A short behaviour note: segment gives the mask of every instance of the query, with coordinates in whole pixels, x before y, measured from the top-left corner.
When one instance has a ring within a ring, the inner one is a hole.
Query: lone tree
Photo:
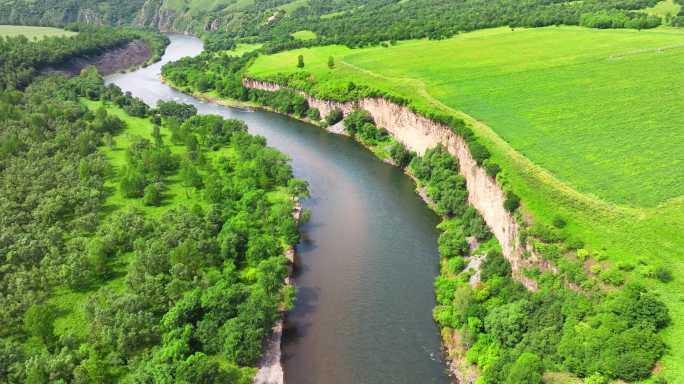
[[[303,55],[299,55],[298,57],[298,61],[297,66],[299,68],[304,68],[304,60]]]
[[[329,56],[328,60],[328,64],[329,69],[333,69],[335,66],[335,64],[333,56]]]

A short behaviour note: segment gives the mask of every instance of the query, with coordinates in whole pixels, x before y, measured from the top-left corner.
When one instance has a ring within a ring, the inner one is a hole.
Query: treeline
[[[96,0],[13,0],[4,3],[0,10],[0,24],[38,25],[49,26],[63,26],[70,23],[85,22],[96,25],[115,25],[132,24],[147,0],[131,0],[116,2]]]
[[[340,44],[356,47],[380,44],[395,40],[424,38],[441,39],[453,36],[461,32],[501,26],[520,27],[540,27],[554,25],[579,25],[601,28],[653,28],[661,23],[660,19],[637,11],[654,5],[660,0],[587,0],[579,2],[572,0],[467,0],[463,1],[439,0],[396,1],[378,0],[310,0],[286,12],[278,7],[293,2],[289,0],[273,0],[239,4],[232,0],[218,1],[208,8],[197,2],[181,6],[159,2],[134,1],[116,4],[97,0],[79,1],[58,0],[49,2],[44,0],[39,1],[13,0],[0,10],[0,22],[12,24],[64,25],[74,22],[111,25],[141,25],[155,28],[160,27],[158,13],[163,11],[168,13],[163,27],[183,31],[193,30],[198,34],[207,33],[207,49],[230,49],[237,42],[265,42],[264,51],[270,52],[313,45]],[[297,40],[290,35],[299,30],[311,30],[316,33],[317,39],[306,41]]]
[[[215,116],[198,116],[193,106],[168,102],[151,108],[113,85],[106,86],[93,68],[77,77],[48,76],[28,84],[24,89],[0,90],[0,209],[2,213],[0,243],[0,382],[15,383],[73,382],[85,383],[142,382],[173,383],[250,383],[262,345],[280,311],[290,305],[294,292],[282,284],[288,267],[283,251],[298,241],[297,223],[292,215],[294,197],[307,195],[307,183],[294,179],[286,156],[266,146],[265,138],[248,135],[244,123]],[[125,147],[125,162],[114,167],[103,153],[105,146],[115,148],[127,124],[110,112],[118,107],[153,123],[149,138],[131,136]],[[85,107],[81,98],[97,101],[100,107],[92,110]],[[193,200],[173,196],[193,191]],[[123,200],[108,200],[114,192]]]
[[[408,168],[426,190],[436,209],[445,219],[440,226],[439,250],[442,261],[442,272],[435,282],[437,305],[433,316],[440,326],[458,330],[467,353],[467,361],[480,367],[482,383],[541,384],[544,372],[569,371],[581,377],[590,377],[593,383],[607,383],[609,379],[640,380],[649,376],[652,369],[666,348],[657,332],[670,322],[668,310],[659,299],[642,287],[630,284],[619,291],[606,293],[599,290],[584,292],[570,289],[560,276],[549,272],[538,272],[539,291],[530,291],[512,278],[510,265],[497,248],[487,241],[491,236],[483,220],[475,210],[467,205],[465,183],[458,173],[458,163],[443,147],[439,146],[413,159]],[[469,241],[483,244],[471,254]]]
[[[123,28],[100,28],[72,26],[74,30],[79,31],[78,35],[67,37],[48,37],[35,41],[29,41],[25,36],[8,37],[0,38],[0,90],[16,88],[20,89],[28,85],[40,70],[44,67],[61,63],[72,57],[97,55],[115,47],[121,46],[135,39],[144,39],[153,53],[153,58],[160,58],[168,42],[167,38],[157,33],[140,31]]]
[[[598,12],[581,14],[579,24],[586,27],[602,29],[618,29],[623,28],[636,29],[640,30],[654,28],[661,25],[662,21],[659,17],[637,12],[630,13],[618,11],[602,11]]]
[[[614,21],[609,28],[651,28],[660,24],[660,19],[633,12],[656,4],[659,0],[618,0],[562,1],[472,0],[457,2],[446,0],[423,0],[403,2],[376,1],[349,1],[337,3],[333,7],[325,1],[311,1],[309,7],[303,8],[291,16],[265,26],[259,36],[267,43],[266,50],[290,49],[299,45],[343,44],[352,47],[374,45],[395,40],[424,38],[441,39],[463,32],[486,28],[503,26],[518,27],[539,27],[553,25],[581,25],[606,28],[606,24],[589,22],[592,17],[604,17],[608,13]],[[298,42],[288,35],[297,30],[311,30],[319,36],[316,41]]]

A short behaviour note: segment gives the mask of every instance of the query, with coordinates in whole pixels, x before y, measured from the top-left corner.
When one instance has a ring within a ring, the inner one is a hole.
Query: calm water
[[[347,138],[330,134],[318,128],[273,113],[244,111],[203,102],[173,90],[159,81],[161,64],[186,56],[198,54],[202,49],[201,41],[191,37],[174,35],[162,62],[129,74],[115,74],[107,79],[152,105],[161,99],[195,104],[200,112],[245,120],[251,133],[266,136],[270,145],[291,156],[296,176],[310,181],[312,197],[303,203],[313,211],[312,220],[302,227],[303,240],[298,247],[298,263],[295,274],[298,291],[295,309],[288,314],[283,348],[285,373],[288,384],[325,383],[449,383],[441,357],[438,330],[430,318],[434,303],[432,281],[438,273],[437,230],[438,219],[423,203],[415,192],[412,182],[397,169],[379,161],[361,146]]]

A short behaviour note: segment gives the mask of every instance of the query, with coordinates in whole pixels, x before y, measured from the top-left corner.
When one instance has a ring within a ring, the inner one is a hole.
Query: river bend
[[[269,144],[291,157],[295,175],[311,184],[311,197],[302,204],[313,211],[312,220],[302,227],[302,240],[299,245],[295,281],[298,290],[295,308],[287,315],[283,345],[283,362],[287,384],[410,383],[449,383],[440,351],[439,330],[430,318],[434,304],[433,281],[439,271],[436,224],[440,221],[415,192],[413,182],[398,169],[379,161],[368,151],[348,138],[330,134],[319,128],[273,113],[229,108],[201,101],[172,89],[160,81],[160,68],[164,63],[200,53],[202,49],[201,41],[190,36],[170,35],[171,43],[161,62],[129,73],[107,76],[106,81],[114,84],[155,106],[158,100],[174,100],[195,105],[199,112],[244,120],[252,134],[265,135]]]

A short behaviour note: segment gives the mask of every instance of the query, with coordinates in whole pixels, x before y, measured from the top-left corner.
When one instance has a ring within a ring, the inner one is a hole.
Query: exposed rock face
[[[91,57],[79,57],[73,58],[62,64],[49,67],[42,70],[43,73],[62,73],[68,75],[77,75],[86,67],[92,65],[96,67],[101,75],[106,75],[133,68],[143,65],[150,57],[150,51],[146,44],[141,40],[135,40],[121,47],[109,50],[103,54]]]
[[[155,28],[163,32],[177,32],[174,25],[177,15],[171,10],[163,8],[162,0],[146,0],[136,18],[135,23],[138,26]]]
[[[524,268],[535,265],[545,269],[550,268],[544,261],[533,253],[527,258],[523,258],[524,250],[520,243],[520,227],[514,216],[504,208],[505,194],[494,178],[490,177],[483,168],[478,165],[471,155],[465,140],[453,132],[449,127],[419,115],[404,106],[398,105],[381,98],[367,98],[352,102],[338,102],[318,99],[306,95],[310,106],[319,109],[321,116],[325,116],[335,109],[341,109],[345,115],[356,109],[363,109],[372,116],[377,126],[384,128],[409,149],[422,154],[428,149],[441,144],[459,161],[460,171],[466,181],[468,192],[468,202],[477,209],[502,247],[503,254],[510,262],[514,277],[529,289],[537,290],[537,283],[523,274]],[[270,91],[277,91],[282,87],[272,83],[246,79],[242,82],[245,87]]]

